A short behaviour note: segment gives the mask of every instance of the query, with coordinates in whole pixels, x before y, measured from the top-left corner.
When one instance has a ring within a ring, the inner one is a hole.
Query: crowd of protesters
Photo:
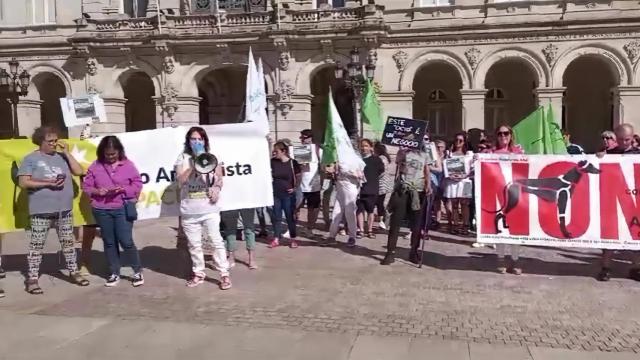
[[[307,218],[301,232],[306,238],[315,239],[322,246],[336,245],[338,234],[347,234],[346,246],[353,247],[364,238],[375,238],[377,233],[387,233],[387,252],[380,264],[388,265],[394,262],[401,229],[406,224],[410,241],[409,260],[414,263],[422,262],[419,245],[429,230],[443,230],[460,237],[468,237],[473,246],[485,246],[471,241],[475,229],[473,156],[478,153],[523,154],[511,127],[502,124],[491,135],[480,128],[458,133],[451,139],[431,139],[425,134],[421,149],[399,149],[394,160],[384,144],[361,138],[357,144],[365,166],[362,172],[348,172],[338,164],[321,165],[322,148],[314,144],[311,129],[300,132],[300,144],[312,146],[311,160],[302,164],[290,155],[291,141],[283,138],[270,145],[274,204],[269,208],[245,209],[221,212],[217,202],[224,183],[220,166],[213,174],[201,174],[194,168],[197,155],[210,152],[214,146],[203,128],[193,127],[185,135],[184,149],[174,164],[180,189],[180,226],[186,237],[192,265],[192,273],[185,283],[191,288],[206,281],[203,239],[213,247],[213,259],[220,276],[219,288],[226,290],[232,287],[230,273],[235,264],[238,238],[244,240],[248,256],[247,266],[253,270],[258,268],[256,257],[256,215],[260,226],[258,237],[267,237],[268,247],[272,249],[287,244],[292,250],[298,247],[298,226],[300,208],[307,207]],[[43,294],[38,282],[43,249],[50,227],[56,229],[71,282],[88,287],[89,253],[99,228],[109,271],[104,286],[115,287],[120,281],[121,258],[134,269],[131,284],[135,287],[144,285],[143,266],[132,235],[136,218],[135,203],[142,189],[142,182],[135,164],[128,159],[123,145],[116,136],[103,136],[97,149],[97,159],[85,173],[53,127],[41,127],[31,137],[38,149],[24,158],[17,173],[19,186],[28,193],[29,214],[26,292],[33,294]],[[596,154],[640,154],[640,139],[630,124],[622,124],[614,130],[601,133],[602,147]],[[80,189],[89,197],[96,225],[83,226],[81,232],[73,227],[73,176],[84,175]],[[495,245],[497,256],[496,271],[520,275],[523,271],[519,261],[520,245]],[[603,250],[601,271],[596,277],[602,281],[610,280],[612,250]],[[581,145],[572,143],[569,133],[563,132],[568,154],[585,154]],[[469,164],[463,172],[448,172],[445,163],[454,160]],[[640,282],[640,255],[635,255],[629,277]],[[317,236],[319,216],[322,212],[328,236]],[[74,246],[76,237],[82,237],[82,250],[79,264]],[[6,276],[0,265],[0,278]]]

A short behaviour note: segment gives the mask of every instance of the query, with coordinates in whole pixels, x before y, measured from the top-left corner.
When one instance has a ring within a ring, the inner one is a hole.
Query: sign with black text
[[[389,116],[382,136],[381,143],[388,145],[402,147],[413,149],[418,149],[422,145],[424,136],[428,125],[428,121]]]

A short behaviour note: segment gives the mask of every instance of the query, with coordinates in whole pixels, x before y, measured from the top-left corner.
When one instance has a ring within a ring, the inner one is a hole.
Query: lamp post
[[[14,57],[9,63],[9,73],[4,68],[0,68],[0,96],[8,101],[11,105],[12,110],[11,111],[13,131],[13,137],[16,138],[19,136],[19,131],[17,113],[17,107],[19,100],[19,96],[27,96],[31,75],[25,70],[19,73],[20,66],[19,62]]]
[[[360,137],[364,136],[364,129],[360,110],[362,97],[366,84],[367,79],[371,81],[374,79],[377,58],[375,50],[371,49],[368,54],[366,60],[366,64],[362,64],[360,60],[360,53],[358,48],[354,47],[350,53],[350,61],[345,69],[340,62],[336,62],[335,72],[334,74],[337,81],[342,81],[346,88],[351,91],[353,101],[352,102],[354,120],[359,128]]]

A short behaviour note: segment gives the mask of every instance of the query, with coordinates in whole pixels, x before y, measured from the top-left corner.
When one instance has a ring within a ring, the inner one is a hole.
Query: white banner
[[[222,210],[263,207],[273,205],[272,183],[270,163],[270,153],[266,139],[255,125],[250,123],[203,126],[210,139],[211,151],[219,160],[225,174],[220,200]],[[183,150],[188,127],[177,127],[135,132],[116,134],[123,144],[127,156],[137,167],[141,174],[144,186],[137,207],[140,220],[179,215],[179,193],[177,186],[174,165],[179,155]],[[100,138],[90,140],[97,145]]]
[[[627,249],[640,250],[640,155],[606,155],[601,159],[593,155],[514,155],[480,154],[475,165],[475,187],[478,241],[484,243],[499,243],[567,247],[579,247],[605,249]]]

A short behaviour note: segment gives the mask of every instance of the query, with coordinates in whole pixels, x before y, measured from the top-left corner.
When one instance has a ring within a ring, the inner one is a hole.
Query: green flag
[[[559,126],[555,120],[553,110],[550,103],[546,111],[542,105],[524,119],[519,122],[513,127],[514,135],[514,141],[522,146],[525,154],[567,154],[561,131]]]
[[[560,127],[555,120],[553,109],[549,103],[547,110],[545,118],[548,134],[545,134],[545,154],[567,154],[567,150]]]
[[[335,123],[343,124],[333,100],[332,92],[330,90],[328,100],[328,108],[327,115],[328,117],[325,129],[322,158],[321,162],[326,165],[336,163],[338,159],[337,152],[337,145],[334,122]]]
[[[383,118],[382,111],[375,88],[369,79],[367,80],[363,98],[361,112],[363,122],[367,123],[376,134],[380,134],[383,132],[385,125]]]
[[[538,107],[535,111],[519,122],[513,127],[514,137],[514,142],[521,145],[526,155],[527,154],[544,154],[544,141],[543,143],[545,121],[544,116],[544,110],[542,107]]]

